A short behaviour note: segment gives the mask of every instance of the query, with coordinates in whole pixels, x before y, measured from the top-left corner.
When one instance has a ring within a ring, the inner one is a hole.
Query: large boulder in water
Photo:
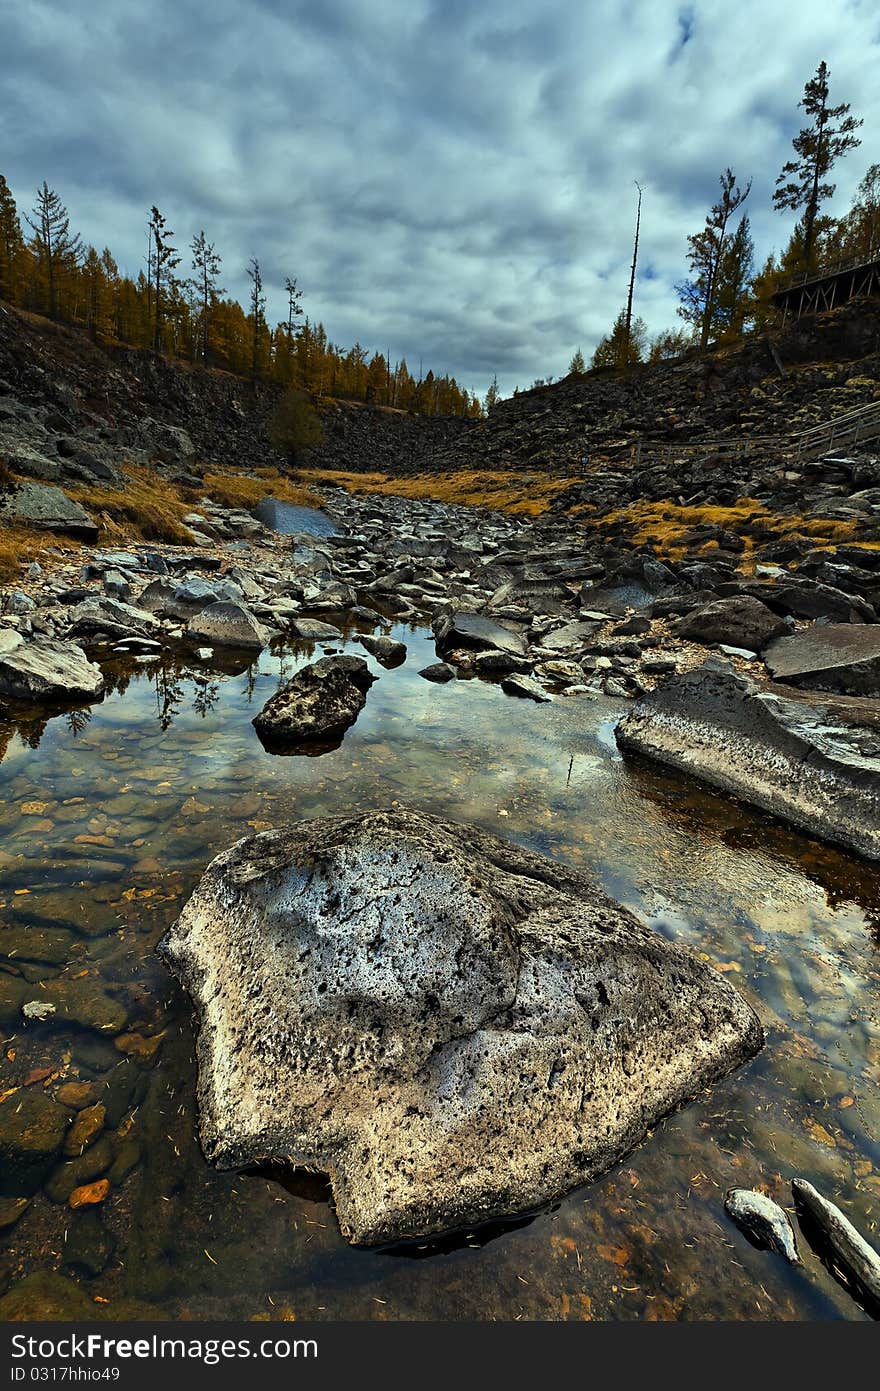
[[[483,615],[466,611],[458,611],[440,617],[433,625],[438,656],[443,657],[456,649],[483,650],[496,650],[517,656],[524,656],[528,648],[523,635]]]
[[[810,833],[874,859],[880,859],[880,705],[875,701],[803,694],[763,688],[725,662],[712,657],[698,669],[674,677],[638,701],[616,728],[617,743],[626,751],[637,753],[700,779],[722,792],[734,795]]]
[[[303,746],[325,750],[340,743],[345,732],[356,720],[366,701],[367,692],[376,679],[363,658],[348,656],[324,657],[302,668],[269,700],[252,722],[264,744],[274,752],[294,752]]]
[[[419,1237],[527,1210],[601,1173],[634,1146],[661,1116],[754,1054],[764,1041],[759,1021],[733,988],[692,953],[662,938],[607,898],[586,875],[485,833],[407,810],[308,821],[244,838],[214,860],[158,951],[192,996],[198,1015],[200,1140],[207,1158],[223,1169],[274,1159],[328,1173],[342,1232],[356,1244],[378,1244]]]

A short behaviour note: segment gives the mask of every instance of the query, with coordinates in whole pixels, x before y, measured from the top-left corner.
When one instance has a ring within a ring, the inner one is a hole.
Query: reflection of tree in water
[[[71,734],[75,737],[88,727],[91,720],[91,711],[87,709],[80,709],[69,711],[65,717],[66,725]]]
[[[208,713],[213,710],[219,700],[220,682],[207,682],[203,677],[193,701],[193,709],[200,717],[205,718]]]
[[[179,706],[183,699],[183,690],[179,680],[180,669],[160,662],[154,673],[157,713],[160,726],[164,733],[170,728],[179,712]]]

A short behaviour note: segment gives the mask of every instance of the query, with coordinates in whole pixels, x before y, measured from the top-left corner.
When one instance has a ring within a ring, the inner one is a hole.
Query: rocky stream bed
[[[213,533],[192,549],[151,545],[46,560],[0,597],[0,1004],[4,1027],[0,1144],[4,1158],[0,1313],[4,1316],[432,1318],[828,1318],[864,1316],[814,1256],[801,1270],[751,1246],[723,1212],[727,1189],[759,1187],[790,1207],[789,1180],[801,1176],[834,1199],[876,1245],[880,1196],[880,881],[877,874],[880,654],[875,644],[880,552],[840,546],[830,575],[827,556],[790,568],[768,559],[748,576],[725,562],[672,565],[587,545],[571,523],[530,521],[399,499],[356,498],[331,490],[325,520],[287,515],[283,536],[210,512]],[[604,1174],[537,1210],[437,1239],[371,1250],[351,1248],[342,1237],[321,1176],[274,1168],[217,1172],[197,1146],[193,1010],[155,952],[213,857],[245,834],[377,808],[409,808],[478,829],[583,874],[663,938],[688,948],[736,988],[765,1028],[764,1050],[662,1121]],[[259,715],[292,680],[309,692],[308,719],[264,741]],[[820,662],[779,647],[818,630],[825,646]],[[787,718],[755,720],[757,698]],[[795,758],[789,704],[800,712]],[[796,780],[798,761],[820,784]]]

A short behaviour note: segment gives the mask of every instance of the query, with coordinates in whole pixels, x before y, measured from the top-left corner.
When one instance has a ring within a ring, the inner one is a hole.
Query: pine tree
[[[631,364],[643,361],[647,337],[647,326],[640,317],[631,321],[629,332],[627,331],[626,310],[622,309],[618,316],[610,334],[606,335],[599,343],[592,357],[591,367],[613,367],[620,370]],[[544,385],[542,381],[536,384]]]
[[[4,177],[0,174],[0,298],[13,302],[18,298],[19,278],[19,265],[24,243],[15,201]]]
[[[252,339],[251,372],[252,378],[255,382],[259,373],[262,344],[265,327],[265,313],[266,299],[263,289],[263,282],[259,263],[256,258],[252,258],[246,272],[252,283],[250,300]]]
[[[484,407],[487,414],[501,399],[501,393],[497,383],[497,374],[492,377],[494,378],[487,391],[484,400]]]
[[[857,190],[852,207],[837,225],[837,249],[840,256],[867,261],[880,257],[880,162],[869,167]]]
[[[222,263],[213,243],[208,243],[203,229],[191,241],[192,267],[196,274],[194,284],[197,290],[200,303],[200,351],[203,362],[208,362],[210,347],[210,315],[213,304],[226,291],[219,284],[219,274]]]
[[[699,328],[701,348],[705,348],[718,325],[716,312],[719,274],[723,262],[727,227],[731,214],[747,199],[751,186],[751,179],[742,191],[737,184],[733,171],[729,167],[720,177],[721,197],[707,215],[704,228],[698,233],[689,236],[687,259],[693,278],[675,287],[681,301],[678,312],[682,318]]]
[[[301,306],[302,292],[297,286],[297,281],[289,277],[285,278],[285,288],[288,298],[288,309],[287,328],[288,338],[292,341],[296,331],[296,325],[295,320],[303,315],[303,310]]]
[[[802,270],[809,272],[816,269],[814,250],[816,223],[821,203],[834,195],[835,185],[827,182],[827,175],[837,159],[862,143],[853,133],[864,123],[849,114],[849,104],[843,103],[832,107],[828,105],[830,72],[822,60],[814,77],[806,83],[800,104],[813,122],[794,137],[792,143],[798,159],[786,163],[778,177],[773,202],[778,211],[804,209],[804,240]]]
[[[651,343],[648,355],[648,362],[653,363],[675,359],[683,355],[692,345],[692,338],[683,329],[670,329],[661,332]]]
[[[167,226],[165,218],[154,204],[151,210],[149,226],[150,242],[150,267],[155,278],[153,282],[154,294],[153,310],[154,320],[153,347],[156,352],[162,351],[162,334],[167,302],[171,295],[174,270],[181,260],[170,240],[174,234]]]
[[[568,370],[569,374],[580,375],[586,372],[586,364],[580,347],[578,347],[571,360]]]
[[[742,334],[750,315],[751,305],[750,285],[754,275],[754,249],[748,217],[744,214],[722,255],[717,277],[714,314],[712,327],[713,335],[719,333]]]
[[[44,279],[47,293],[46,302],[50,318],[58,317],[59,298],[77,268],[81,251],[80,235],[71,236],[69,215],[59,196],[44,182],[38,193],[32,216],[25,215],[28,224],[34,232],[34,249],[41,275]]]

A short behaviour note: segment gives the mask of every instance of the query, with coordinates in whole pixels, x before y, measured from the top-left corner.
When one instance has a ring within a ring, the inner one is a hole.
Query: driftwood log
[[[795,1178],[792,1182],[792,1190],[803,1233],[820,1255],[824,1254],[822,1247],[830,1256],[829,1267],[837,1277],[844,1276],[842,1283],[855,1290],[874,1316],[880,1315],[880,1257],[838,1208],[824,1197],[806,1180]]]

